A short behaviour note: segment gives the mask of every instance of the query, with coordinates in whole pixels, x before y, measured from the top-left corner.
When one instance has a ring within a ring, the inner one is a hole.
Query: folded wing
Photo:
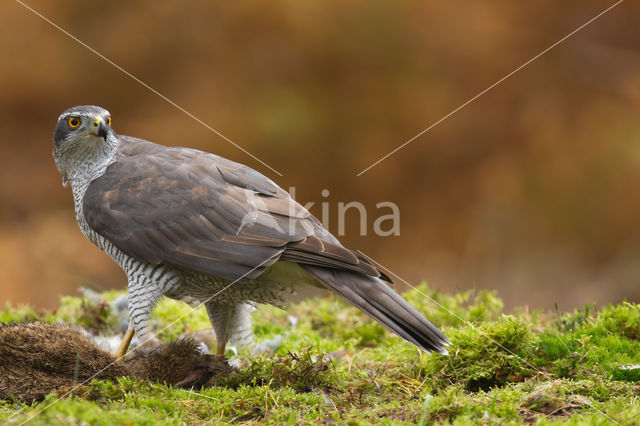
[[[209,153],[185,148],[172,148],[121,135],[121,146],[116,161],[109,166],[104,174],[90,184],[83,199],[83,212],[89,226],[129,256],[151,264],[162,263],[197,271],[232,280],[255,278],[270,265],[279,260],[351,270],[374,276],[381,274],[363,257],[345,248],[323,228],[313,216],[273,182],[253,169]]]

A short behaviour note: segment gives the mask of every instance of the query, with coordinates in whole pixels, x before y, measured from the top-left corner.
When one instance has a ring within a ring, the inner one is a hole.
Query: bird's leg
[[[216,355],[224,355],[227,343],[230,339],[245,344],[252,340],[253,334],[249,313],[253,308],[251,304],[247,303],[216,303],[210,301],[205,303],[208,315],[213,328],[216,334],[217,344]]]
[[[227,342],[230,336],[230,330],[232,325],[232,321],[234,313],[234,305],[232,304],[212,303],[214,302],[210,301],[205,303],[205,304],[209,318],[216,335],[217,344],[216,355],[224,355]]]
[[[153,308],[162,295],[160,290],[157,284],[142,274],[137,274],[128,277],[128,286],[129,296],[128,300],[129,316],[130,323],[122,343],[117,352],[117,356],[124,356],[135,331],[140,341],[140,347],[146,350],[158,346],[159,342],[156,338],[148,333],[147,328],[150,315]]]
[[[135,331],[130,322],[129,327],[126,332],[121,343],[117,349],[114,355],[117,359],[123,358],[125,355],[133,337]]]
[[[205,304],[209,318],[216,335],[216,341],[217,345],[216,352],[217,355],[224,355],[229,335],[229,330],[231,322],[231,318],[233,315],[233,309],[228,309],[234,307],[227,305],[217,304],[210,301],[205,303]]]
[[[220,355],[224,356],[226,347],[226,342],[217,341],[216,355]]]

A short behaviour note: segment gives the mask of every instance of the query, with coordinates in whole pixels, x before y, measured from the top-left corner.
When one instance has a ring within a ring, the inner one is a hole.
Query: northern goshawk
[[[421,314],[386,284],[389,279],[364,257],[346,248],[285,191],[260,173],[244,165],[195,149],[162,146],[142,139],[117,134],[112,128],[109,111],[97,106],[78,106],[61,113],[55,129],[53,155],[64,185],[71,184],[77,221],[85,236],[113,259],[127,273],[130,323],[125,345],[117,353],[123,355],[134,331],[141,339],[148,336],[147,323],[153,307],[163,295],[190,303],[204,303],[217,338],[219,354],[223,354],[227,341],[245,343],[253,336],[249,313],[256,302],[286,307],[289,302],[330,289],[395,333],[424,350],[446,354],[447,338]]]

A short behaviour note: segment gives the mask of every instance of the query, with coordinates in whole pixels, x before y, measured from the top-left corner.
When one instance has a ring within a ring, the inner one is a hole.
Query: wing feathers
[[[289,260],[306,264],[349,270],[376,277],[381,275],[369,261],[342,246],[310,213],[270,180],[250,168],[211,154],[184,148],[171,148],[127,136],[120,136],[120,148],[116,161],[107,168],[105,173],[90,184],[83,200],[84,215],[89,227],[104,237],[129,256],[153,264],[166,263],[229,279],[239,278],[254,266],[261,272],[264,261]]]

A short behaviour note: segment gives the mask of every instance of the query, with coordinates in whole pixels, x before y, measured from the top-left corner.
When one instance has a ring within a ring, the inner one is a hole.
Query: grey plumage
[[[397,334],[425,350],[444,353],[449,342],[442,333],[380,279],[389,279],[364,257],[342,246],[313,216],[273,182],[251,168],[206,152],[185,148],[172,148],[117,134],[105,123],[111,119],[107,111],[98,107],[75,107],[60,115],[54,138],[54,157],[64,180],[71,182],[79,225],[87,237],[112,257],[127,272],[130,297],[130,318],[137,333],[145,334],[147,320],[152,308],[162,295],[191,302],[204,302],[222,349],[228,339],[248,340],[251,335],[247,312],[254,302],[269,303],[284,307],[300,293],[313,293],[324,287],[332,290]],[[78,131],[69,124],[74,117],[81,121]]]

